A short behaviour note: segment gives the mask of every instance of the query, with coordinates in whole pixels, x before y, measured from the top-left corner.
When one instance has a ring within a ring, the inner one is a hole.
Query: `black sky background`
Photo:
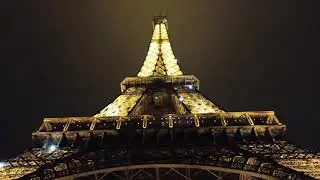
[[[169,18],[169,33],[174,52],[185,74],[194,74],[201,80],[200,91],[218,105],[227,111],[264,110],[274,110],[282,123],[287,124],[288,130],[288,139],[303,147],[320,151],[320,121],[318,117],[319,99],[319,36],[319,3],[315,1],[296,1],[292,0],[262,1],[253,0],[235,1],[193,1],[189,0],[179,1],[164,0],[160,1],[141,0],[135,1],[41,1],[37,0],[13,1],[0,1],[1,39],[1,90],[0,95],[1,99],[0,135],[1,141],[0,158],[6,158],[22,151],[31,145],[31,132],[36,131],[45,117],[84,116],[92,116],[109,103],[120,93],[119,83],[126,76],[135,76],[143,63],[151,37],[152,29],[151,21],[153,16],[164,12]]]

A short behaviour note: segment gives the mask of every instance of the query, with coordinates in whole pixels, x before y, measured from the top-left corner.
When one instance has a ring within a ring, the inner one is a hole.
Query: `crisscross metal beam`
[[[170,168],[170,169],[179,175],[183,177],[188,180],[192,180],[191,179],[183,174],[179,171],[174,168]]]

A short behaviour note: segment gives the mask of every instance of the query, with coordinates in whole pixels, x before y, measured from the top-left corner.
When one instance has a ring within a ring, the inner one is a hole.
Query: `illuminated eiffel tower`
[[[146,58],[140,71],[136,77],[127,77],[120,83],[121,89],[121,95],[94,116],[86,117],[45,118],[39,130],[32,134],[34,144],[34,148],[28,149],[16,156],[0,163],[0,179],[12,179],[16,178],[35,179],[151,179],[224,179],[305,179],[320,178],[320,154],[300,148],[286,141],[286,126],[279,122],[273,111],[225,112],[202,95],[199,91],[199,81],[194,75],[183,75],[172,50],[168,35],[167,17],[157,16],[153,20],[153,31],[152,38]]]

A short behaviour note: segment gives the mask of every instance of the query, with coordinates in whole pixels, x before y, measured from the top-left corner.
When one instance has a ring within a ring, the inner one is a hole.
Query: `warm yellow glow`
[[[34,172],[36,169],[36,167],[28,166],[30,167],[23,166],[25,167],[13,167],[6,169],[4,169],[0,170],[0,178],[1,180],[12,179],[17,179],[22,177],[27,174]]]
[[[320,160],[317,156],[316,158],[311,158],[307,159],[299,158],[294,159],[294,158],[285,159],[285,158],[277,160],[276,161],[280,164],[295,170],[297,171],[301,171],[308,175],[317,179],[319,179],[320,177],[320,167],[319,169]],[[301,155],[304,155],[304,153],[300,152]]]
[[[11,163],[9,164],[4,167],[0,168],[0,178],[1,180],[10,179],[30,179],[30,177],[28,178],[24,176],[28,174],[34,172],[40,168],[45,164],[49,162],[51,162],[64,157],[70,156],[74,153],[78,151],[77,150],[65,149],[58,149],[53,152],[49,151],[48,149],[40,148],[33,148],[28,150],[27,150],[17,156],[12,158],[7,161]],[[53,169],[51,172],[54,173]],[[41,179],[43,179],[44,175]]]
[[[167,30],[165,24],[160,24],[161,30],[161,39],[168,39],[168,35]]]
[[[152,40],[150,44],[148,52],[142,67],[138,75],[140,77],[154,76],[165,75],[174,76],[183,75],[182,71],[180,69],[179,65],[178,65],[172,50],[168,35],[167,28],[165,24],[161,23],[162,24],[156,24],[153,31]],[[158,61],[162,61],[162,59],[164,64],[163,66],[161,62]]]
[[[213,113],[224,112],[220,109],[210,101],[208,100],[199,93],[193,92],[194,93],[184,92],[179,92],[178,90],[179,100],[184,103],[191,112],[193,114],[209,113]]]
[[[127,116],[129,112],[130,112],[142,95],[142,94],[145,89],[145,88],[132,87],[128,89],[127,89],[125,93],[119,96],[111,103],[102,110],[101,111],[100,113],[94,116],[94,117],[113,116]]]
[[[160,37],[160,29],[159,24],[156,24],[154,28],[153,35],[152,36],[152,40],[158,40]]]

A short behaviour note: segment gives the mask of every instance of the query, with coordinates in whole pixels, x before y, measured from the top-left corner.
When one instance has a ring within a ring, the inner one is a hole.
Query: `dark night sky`
[[[149,1],[41,1],[33,0],[17,1],[9,0],[0,2],[1,38],[1,118],[0,133],[1,141],[0,158],[6,158],[30,146],[31,142],[31,132],[37,130],[44,117],[80,116],[92,116],[119,94],[119,83],[126,76],[135,76],[143,62],[150,41],[152,30],[151,20],[153,15],[165,12],[169,20],[169,33],[174,52],[185,74],[195,74],[201,81],[201,92],[226,111],[257,110],[274,110],[281,122],[288,125],[288,139],[303,147],[320,150],[320,121],[318,117],[319,99],[318,89],[319,77],[320,43],[319,13],[317,1],[296,1],[292,0],[260,1],[255,0],[233,1],[181,1]]]

